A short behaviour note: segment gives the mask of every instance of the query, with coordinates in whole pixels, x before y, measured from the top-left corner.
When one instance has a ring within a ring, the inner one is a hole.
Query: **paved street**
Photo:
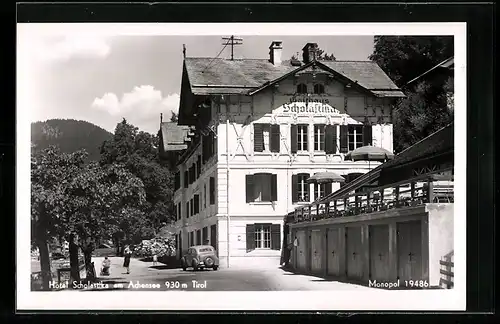
[[[100,282],[108,284],[107,289],[138,289],[148,291],[166,290],[207,291],[262,291],[295,290],[350,290],[357,289],[365,290],[373,288],[327,280],[311,276],[297,275],[284,271],[277,266],[273,267],[267,265],[265,269],[254,266],[246,268],[239,267],[235,268],[222,268],[216,271],[210,270],[194,271],[190,268],[186,272],[181,269],[168,269],[160,262],[155,268],[151,262],[144,262],[132,258],[130,267],[131,273],[127,274],[122,266],[123,258],[111,257],[111,273],[110,277],[100,277]],[[103,258],[93,258],[98,273]],[[137,288],[130,287],[130,282],[141,285],[157,285],[157,288],[144,286]],[[200,287],[195,287],[193,281],[200,283]]]

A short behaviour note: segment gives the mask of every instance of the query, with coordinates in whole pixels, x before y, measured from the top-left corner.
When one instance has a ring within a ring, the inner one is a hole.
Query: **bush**
[[[159,258],[163,256],[175,256],[175,241],[169,238],[158,237],[150,240],[143,240],[140,244],[135,247],[133,251],[133,255],[137,257],[142,257],[144,258],[151,257],[156,254]]]

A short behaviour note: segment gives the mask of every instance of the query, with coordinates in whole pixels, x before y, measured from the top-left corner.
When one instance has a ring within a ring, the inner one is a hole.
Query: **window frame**
[[[310,196],[310,184],[306,182],[310,175],[306,173],[301,173],[297,174],[297,184],[298,188],[295,188],[295,189],[297,193],[297,203],[303,203],[310,202],[311,197]],[[302,177],[303,181],[300,181]]]
[[[322,124],[315,124],[313,129],[314,147],[313,145],[314,152],[326,152],[326,125]]]
[[[309,125],[307,124],[297,124],[297,140],[296,138],[297,144],[297,152],[308,152],[309,150]],[[304,130],[305,127],[305,132],[300,130]],[[304,140],[305,137],[305,142]]]
[[[321,83],[315,83],[313,87],[313,90],[314,94],[324,94],[325,92],[325,86]]]
[[[272,246],[271,229],[272,224],[268,224],[256,223],[254,228],[254,243],[255,249],[264,250],[271,250]]]
[[[253,202],[256,203],[263,203],[272,202],[272,195],[271,190],[270,188],[268,192],[269,194],[269,199],[264,199],[263,195],[263,191],[262,188],[267,187],[271,188],[272,184],[273,177],[271,173],[256,173],[255,175],[254,173],[253,194],[254,199]],[[257,193],[258,195],[257,189],[260,189],[260,196],[260,200],[257,200]],[[265,183],[256,181],[260,179],[266,179]],[[260,184],[260,188],[259,187]]]
[[[357,148],[364,146],[364,126],[362,125],[352,124],[347,126],[347,145],[348,151],[351,151]],[[353,137],[354,141],[352,139]]]
[[[306,94],[308,93],[308,89],[307,84],[303,83],[299,83],[298,85],[297,83],[296,89],[296,93],[299,94]]]

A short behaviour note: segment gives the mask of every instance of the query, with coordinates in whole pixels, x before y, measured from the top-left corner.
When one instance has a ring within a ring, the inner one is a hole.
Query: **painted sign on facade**
[[[332,106],[330,104],[329,99],[325,98],[314,98],[307,96],[299,96],[295,95],[290,98],[289,102],[285,103],[282,107],[282,113],[297,113],[320,114],[341,114],[341,112]]]

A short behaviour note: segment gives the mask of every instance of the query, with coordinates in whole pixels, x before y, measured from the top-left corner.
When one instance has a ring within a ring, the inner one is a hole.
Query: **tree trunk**
[[[95,282],[96,277],[94,264],[92,262],[92,253],[93,249],[88,246],[83,249],[85,265],[86,273],[86,280],[91,282]]]
[[[48,245],[46,234],[42,230],[38,230],[36,238],[37,245],[39,250],[39,256],[42,275],[42,290],[50,290],[49,284],[52,280],[51,264]]]
[[[71,235],[69,244],[70,262],[70,266],[71,270],[70,274],[71,276],[71,280],[74,281],[80,282],[80,267],[78,253],[78,248],[79,248],[75,241],[73,237]]]

